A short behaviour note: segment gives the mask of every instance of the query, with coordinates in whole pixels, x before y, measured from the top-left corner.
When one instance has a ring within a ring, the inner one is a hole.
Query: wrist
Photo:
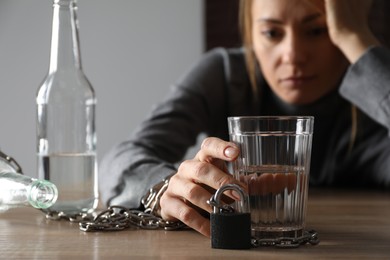
[[[163,179],[162,181],[158,183],[148,190],[148,192],[142,197],[141,202],[142,206],[145,208],[144,212],[152,214],[156,216],[159,216],[160,208],[160,199],[161,197],[168,187],[169,182],[170,178],[175,174],[171,174]]]

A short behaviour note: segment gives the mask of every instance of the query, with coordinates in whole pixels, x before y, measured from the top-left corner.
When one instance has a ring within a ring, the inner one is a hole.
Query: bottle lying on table
[[[56,186],[49,181],[36,179],[22,174],[20,166],[10,157],[0,151],[0,212],[3,212],[11,208],[27,206],[42,209],[51,207],[56,201],[58,196],[58,192]]]

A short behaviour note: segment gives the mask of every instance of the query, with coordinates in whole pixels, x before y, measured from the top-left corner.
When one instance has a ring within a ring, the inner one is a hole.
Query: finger
[[[195,158],[199,160],[199,161],[203,161],[210,162],[210,159],[215,158],[224,160],[228,161],[232,161],[236,159],[239,153],[239,148],[233,143],[224,141],[218,138],[212,137],[207,137],[209,138],[204,139],[201,146],[201,150],[198,153]]]
[[[235,179],[231,174],[227,174],[217,167],[212,164],[205,162],[201,162],[194,160],[189,160],[182,163],[179,168],[179,172],[183,175],[183,178],[191,180],[195,183],[199,183],[204,184],[216,190],[227,184],[236,184],[242,187],[246,191],[247,189],[245,184]],[[236,200],[241,198],[233,195],[232,198],[236,199]],[[230,196],[228,191],[226,194]]]
[[[206,202],[211,198],[212,194],[212,193],[203,188],[200,184],[197,184],[193,182],[187,182],[184,184],[175,186],[175,192],[178,197],[182,197],[189,201],[190,203],[203,210],[208,212],[209,214],[212,211],[210,205]]]
[[[169,198],[169,196],[163,196],[161,203],[165,204],[161,209],[161,215],[164,220],[172,221],[179,220],[188,226],[192,228],[205,236],[210,237],[210,224],[209,220],[200,215],[197,211],[189,206],[182,200],[178,198]],[[165,201],[165,200],[169,200],[169,203]]]

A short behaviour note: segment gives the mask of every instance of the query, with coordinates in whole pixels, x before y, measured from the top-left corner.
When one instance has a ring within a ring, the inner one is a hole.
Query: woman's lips
[[[313,76],[294,76],[290,77],[282,78],[280,81],[282,84],[283,85],[287,87],[300,87],[309,83],[315,79],[317,77]]]

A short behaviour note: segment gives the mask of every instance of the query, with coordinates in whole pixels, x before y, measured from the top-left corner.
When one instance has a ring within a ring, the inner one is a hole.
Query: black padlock
[[[213,207],[213,211],[210,216],[211,228],[211,248],[228,249],[251,249],[251,223],[249,206],[247,194],[243,190],[242,188],[235,184],[229,184],[218,189],[208,202]],[[240,194],[241,201],[236,202],[236,209],[227,205],[221,205],[220,198],[225,190],[233,190]]]

